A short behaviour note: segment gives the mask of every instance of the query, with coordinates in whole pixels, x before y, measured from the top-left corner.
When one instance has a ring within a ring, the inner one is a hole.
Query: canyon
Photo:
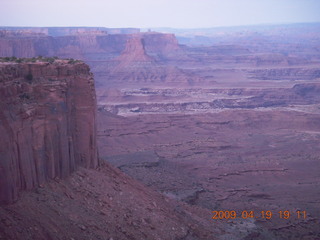
[[[150,31],[144,32],[134,29],[114,30],[98,28],[78,29],[25,28],[17,29],[2,28],[0,32],[0,57],[35,57],[40,55],[44,58],[58,57],[80,59],[88,64],[94,75],[97,105],[97,145],[100,157],[93,165],[80,165],[79,170],[62,180],[54,178],[42,188],[23,193],[22,198],[13,205],[2,208],[4,232],[11,236],[15,236],[8,229],[15,229],[21,223],[32,230],[21,230],[33,237],[48,234],[53,237],[58,228],[63,232],[60,238],[99,239],[106,234],[103,226],[110,226],[107,235],[113,239],[319,239],[319,182],[320,70],[319,24],[254,27],[229,29],[171,30],[163,29],[164,33]],[[49,214],[51,221],[45,222],[46,232],[39,222],[33,226],[26,222],[29,211],[22,211],[26,206],[35,209],[34,199],[38,199],[42,208],[56,209]],[[213,219],[212,211],[237,211],[237,219]],[[60,226],[55,225],[55,218],[69,224],[70,234]],[[253,211],[256,217],[244,219],[240,216],[242,211]],[[69,206],[73,203],[77,213],[71,209],[66,212],[61,211],[59,205]],[[269,210],[274,214],[270,220],[260,215]],[[290,211],[290,218],[280,217],[278,212]],[[297,211],[306,213],[305,217],[298,216]],[[26,189],[34,187],[40,182],[35,182]],[[112,222],[103,215],[117,219]],[[79,119],[72,114],[67,119]],[[94,219],[100,219],[104,224],[99,224]],[[79,101],[88,102],[79,95]],[[15,216],[15,220],[9,216],[10,211]]]

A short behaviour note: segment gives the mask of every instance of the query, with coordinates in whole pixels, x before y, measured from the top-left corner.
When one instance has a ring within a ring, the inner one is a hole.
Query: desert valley
[[[28,28],[0,27],[0,34],[0,143],[0,239],[105,239],[109,240],[136,239],[249,239],[320,239],[320,23],[315,23],[234,27],[204,29],[156,29],[77,27]]]

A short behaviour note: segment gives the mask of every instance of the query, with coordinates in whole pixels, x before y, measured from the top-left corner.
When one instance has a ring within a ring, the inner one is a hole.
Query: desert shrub
[[[16,62],[18,60],[17,57],[13,56],[11,57],[7,57],[1,58],[2,61],[9,62]]]
[[[72,58],[68,59],[67,59],[69,64],[81,63],[80,62],[82,61],[80,60],[76,60]]]
[[[54,63],[55,62],[55,58],[51,57],[47,58],[46,57],[45,61],[50,63]]]
[[[69,59],[68,63],[71,64],[75,63],[75,61],[72,57],[71,59]]]

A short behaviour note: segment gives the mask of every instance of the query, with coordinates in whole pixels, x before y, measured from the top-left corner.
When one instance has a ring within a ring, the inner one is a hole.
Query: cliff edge
[[[96,101],[93,76],[85,63],[79,61],[55,60],[48,62],[33,59],[33,61],[0,61],[0,188],[0,204],[14,202],[18,197],[19,190],[31,189],[44,183],[49,179],[64,178],[68,176],[79,167],[94,168],[99,166],[96,143]]]

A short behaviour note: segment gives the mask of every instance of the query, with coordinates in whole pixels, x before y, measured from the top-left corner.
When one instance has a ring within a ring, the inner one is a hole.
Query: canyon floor
[[[213,211],[236,211],[237,219],[211,219],[215,213],[208,214],[205,218],[211,221],[212,227],[220,223],[232,224],[235,230],[239,224],[243,226],[242,236],[235,239],[320,239],[319,223],[320,219],[320,173],[319,145],[320,137],[320,104],[302,104],[297,95],[297,88],[291,83],[287,83],[287,88],[274,88],[270,91],[266,88],[247,88],[243,89],[225,88],[190,89],[136,88],[110,92],[108,104],[100,106],[98,114],[98,137],[100,156],[129,175],[155,190],[172,199],[178,200]],[[243,219],[244,211],[253,212],[254,218]],[[285,211],[290,211],[290,216],[283,216]],[[267,211],[273,215],[266,218]],[[309,98],[304,94],[303,101]],[[294,89],[294,98],[290,92]],[[114,97],[113,103],[110,96]]]

